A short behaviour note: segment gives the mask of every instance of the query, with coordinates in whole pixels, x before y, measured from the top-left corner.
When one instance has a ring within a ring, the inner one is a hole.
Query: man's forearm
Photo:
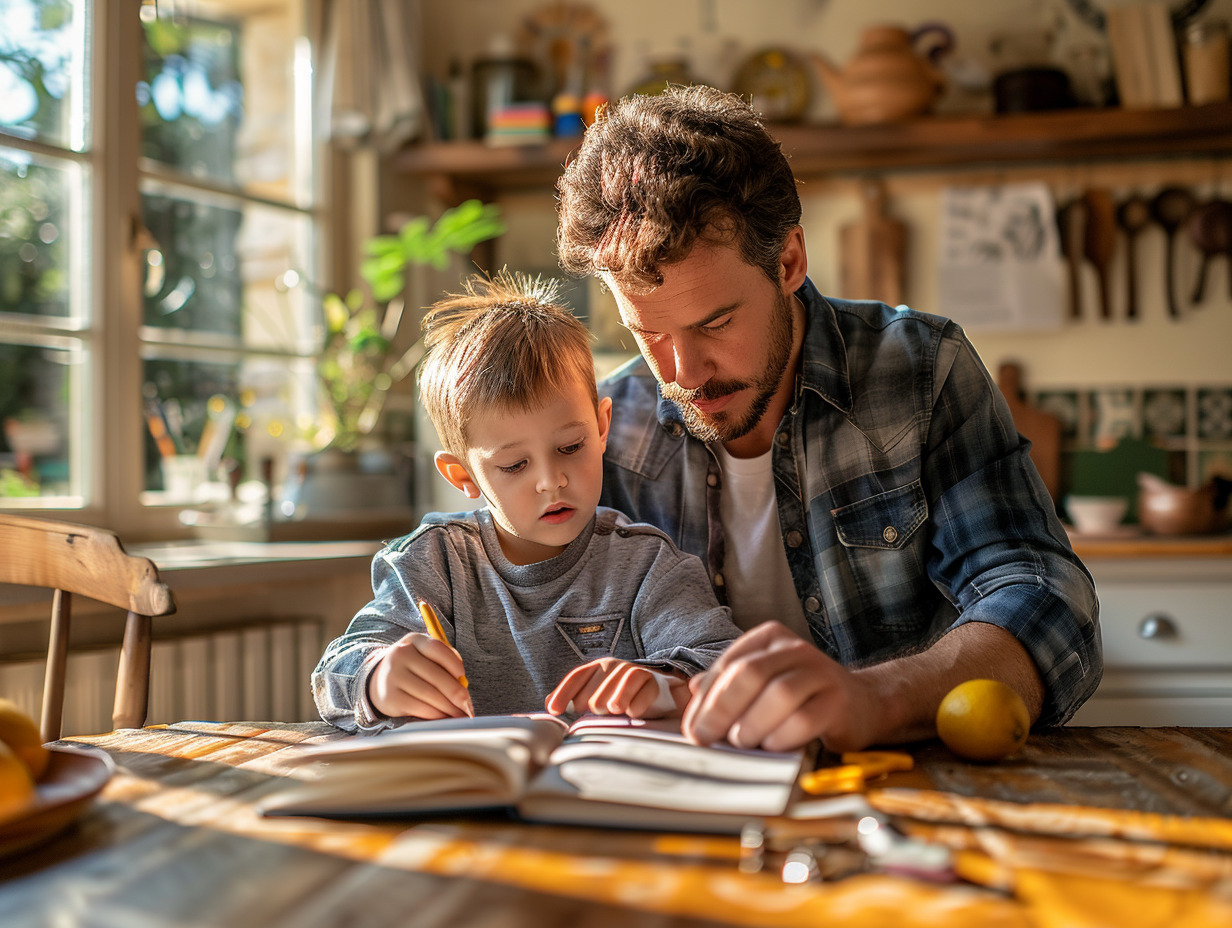
[[[1000,680],[1018,692],[1026,704],[1033,722],[1038,719],[1043,704],[1044,686],[1029,654],[1013,635],[998,626],[980,622],[968,622],[951,631],[924,652],[892,660],[855,671],[861,682],[873,690],[883,710],[870,743],[897,743],[934,737],[936,711],[942,699],[956,685],[972,678],[988,678]]]

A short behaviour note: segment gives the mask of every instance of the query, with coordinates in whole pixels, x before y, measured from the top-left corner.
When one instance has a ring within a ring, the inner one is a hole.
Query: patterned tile
[[[1108,447],[1123,438],[1136,436],[1139,431],[1134,399],[1134,390],[1127,388],[1105,388],[1090,392],[1089,397],[1094,416],[1093,420],[1092,441],[1098,447]]]
[[[1050,413],[1060,420],[1062,428],[1062,437],[1071,439],[1078,436],[1081,419],[1080,397],[1077,391],[1071,390],[1039,391],[1033,403],[1039,409]]]
[[[1203,451],[1198,453],[1198,484],[1204,483],[1212,477],[1218,475],[1232,480],[1232,449],[1222,451]]]
[[[1144,390],[1142,416],[1144,433],[1147,437],[1158,438],[1167,438],[1182,437],[1186,435],[1188,422],[1185,388],[1149,388]]]
[[[1200,440],[1220,440],[1232,438],[1232,387],[1204,387],[1197,390],[1197,435]]]

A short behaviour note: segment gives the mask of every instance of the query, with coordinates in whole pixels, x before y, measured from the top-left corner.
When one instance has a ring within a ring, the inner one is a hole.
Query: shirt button
[[[798,548],[801,544],[803,540],[802,534],[798,531],[790,530],[785,537],[787,545],[792,548]]]
[[[714,575],[714,585],[718,587],[724,586],[724,578],[721,572]]]
[[[805,610],[811,613],[818,613],[820,610],[820,602],[816,597],[810,596],[805,599],[803,603]]]
[[[895,542],[898,537],[898,531],[892,526],[888,526],[883,529],[882,536],[885,542],[891,544]]]
[[[712,473],[707,475],[707,485],[713,488],[717,486],[719,482],[717,475]]]
[[[790,439],[788,432],[785,430],[776,434],[776,442],[781,446],[786,446]]]

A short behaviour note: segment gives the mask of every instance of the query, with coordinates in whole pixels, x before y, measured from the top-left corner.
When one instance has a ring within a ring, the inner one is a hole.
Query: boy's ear
[[[455,456],[447,452],[437,451],[434,457],[435,466],[446,481],[471,499],[479,499],[482,491],[472,478],[466,465]]]
[[[606,445],[611,423],[612,411],[612,401],[610,397],[602,397],[599,401],[597,412],[598,431],[601,450],[606,450]]]

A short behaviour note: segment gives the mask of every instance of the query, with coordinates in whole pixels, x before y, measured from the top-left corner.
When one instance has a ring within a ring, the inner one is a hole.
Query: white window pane
[[[46,502],[50,498],[81,497],[83,484],[77,443],[83,426],[78,415],[81,403],[74,400],[80,389],[83,356],[79,350],[10,343],[0,345],[0,460],[0,508]]]
[[[239,360],[206,360],[178,357],[169,352],[143,360],[145,412],[147,421],[144,460],[147,504],[185,504],[226,499],[228,475],[234,470],[240,480],[260,480],[263,458],[273,459],[276,482],[281,482],[288,452],[307,445],[315,420],[315,379],[311,361],[252,355]]]
[[[84,232],[80,205],[84,191],[83,170],[78,164],[39,157],[23,151],[0,147],[0,313],[63,318],[82,318],[85,293],[72,292],[85,280],[83,265]]]
[[[310,267],[311,220],[305,213],[203,195],[148,192],[142,197],[144,221],[158,248],[147,253],[144,289],[144,324],[152,329],[172,330],[175,337],[205,334],[230,338],[243,347],[301,353],[314,350],[309,331],[311,313],[305,288],[288,289],[283,283],[287,271]]]
[[[3,0],[0,4],[0,131],[79,151],[84,150],[88,142],[85,109],[89,96],[88,78],[90,67],[87,53],[88,5],[84,0]]]
[[[142,154],[178,172],[241,187],[257,195],[298,203],[306,191],[298,189],[297,157],[301,159],[308,126],[297,124],[296,80],[307,80],[306,74],[296,78],[294,46],[301,31],[299,2],[252,3],[235,0],[208,2],[177,0],[174,13],[145,23],[145,78],[138,87],[143,133]]]

